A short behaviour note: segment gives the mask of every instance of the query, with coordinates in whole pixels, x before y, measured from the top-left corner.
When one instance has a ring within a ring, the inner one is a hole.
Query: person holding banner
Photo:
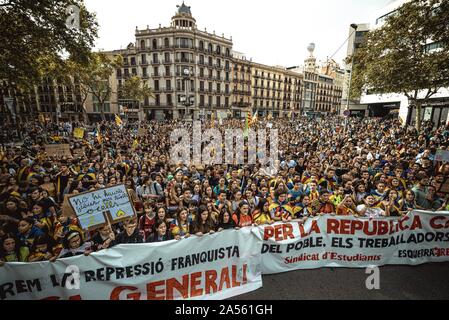
[[[124,230],[118,234],[115,238],[115,240],[111,243],[110,247],[120,244],[144,243],[143,235],[137,227],[137,218],[131,218],[126,220],[123,222]]]
[[[386,216],[386,214],[384,210],[376,205],[376,201],[374,197],[370,194],[369,194],[365,196],[364,203],[356,207],[357,213],[361,216],[367,217],[370,218],[378,218]]]
[[[63,249],[58,256],[53,257],[50,261],[54,261],[57,258],[64,258],[71,257],[79,255],[89,255],[93,250],[93,243],[90,241],[84,242],[82,233],[75,230],[72,230],[67,233],[63,241]]]
[[[50,238],[46,235],[43,235],[36,238],[31,248],[30,253],[28,257],[28,262],[34,262],[51,260],[55,261],[57,257],[58,256],[53,253],[52,242]]]

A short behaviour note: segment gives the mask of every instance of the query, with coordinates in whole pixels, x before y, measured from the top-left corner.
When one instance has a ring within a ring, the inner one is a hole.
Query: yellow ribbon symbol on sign
[[[127,214],[122,210],[118,210],[116,214],[117,217],[119,218],[124,216]]]

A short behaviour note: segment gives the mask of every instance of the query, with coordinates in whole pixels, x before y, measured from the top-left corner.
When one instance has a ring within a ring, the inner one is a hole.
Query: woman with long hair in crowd
[[[196,218],[194,222],[191,226],[190,234],[193,234],[197,236],[202,236],[208,234],[213,234],[215,231],[215,227],[209,212],[206,206],[201,205],[199,208],[198,213],[198,217]]]

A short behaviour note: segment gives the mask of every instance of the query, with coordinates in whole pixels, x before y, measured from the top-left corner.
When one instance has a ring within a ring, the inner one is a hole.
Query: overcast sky
[[[388,4],[392,0],[229,0],[187,0],[186,5],[191,6],[192,13],[200,30],[215,31],[217,35],[223,34],[228,38],[232,36],[234,50],[243,52],[254,61],[264,64],[290,66],[302,65],[307,53],[306,47],[311,41],[316,44],[315,56],[320,61],[333,54],[347,38],[350,24],[369,22],[373,17],[373,13]],[[150,28],[156,28],[160,25],[169,26],[171,19],[182,0],[85,0],[88,9],[97,13],[100,30],[96,48],[106,50],[120,49],[135,41],[134,31],[136,26],[144,30],[148,24]],[[339,64],[346,55],[346,44],[334,57]]]

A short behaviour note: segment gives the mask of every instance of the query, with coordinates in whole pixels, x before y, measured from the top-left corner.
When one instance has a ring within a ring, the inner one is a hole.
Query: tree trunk
[[[421,114],[422,106],[421,102],[415,102],[416,109],[415,112],[415,126],[418,132],[419,134],[421,130]]]
[[[105,119],[104,108],[104,102],[101,102],[100,107],[101,117],[102,121],[103,121],[107,120]]]

